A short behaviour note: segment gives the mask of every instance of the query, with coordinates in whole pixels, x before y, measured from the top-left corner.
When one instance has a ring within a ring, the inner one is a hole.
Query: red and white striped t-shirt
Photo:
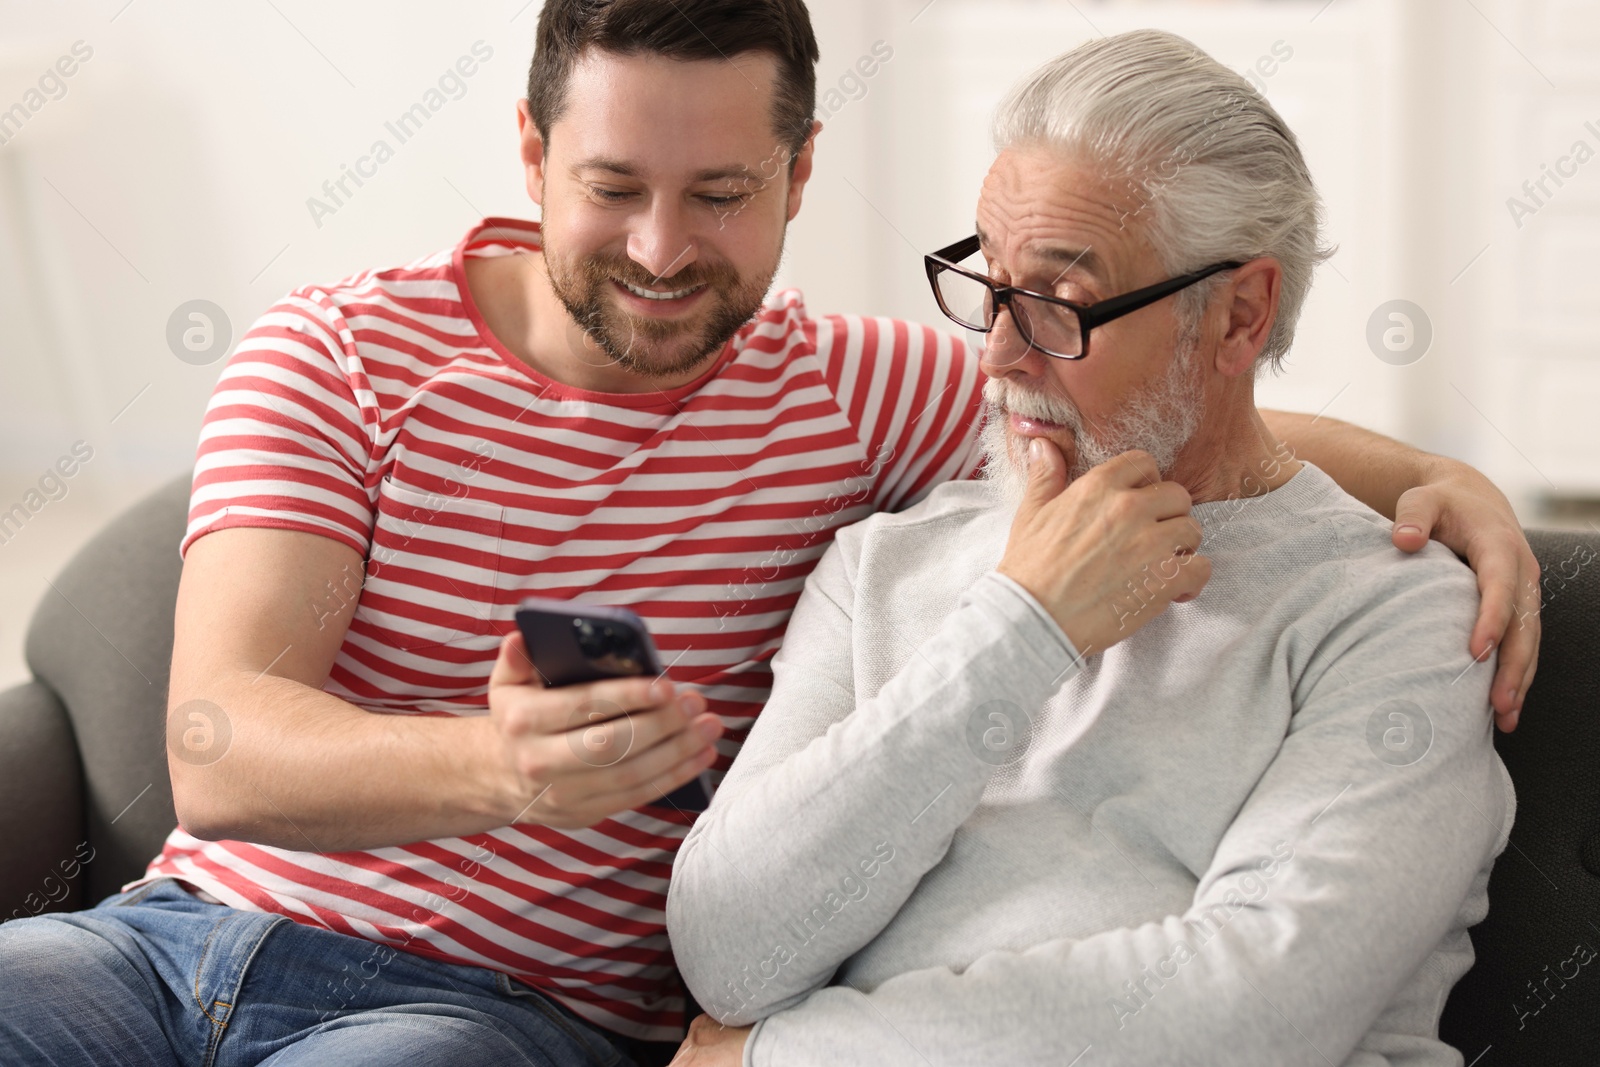
[[[974,356],[950,335],[901,321],[843,316],[809,319],[796,291],[777,293],[695,383],[644,395],[585,392],[545,378],[510,354],[491,334],[464,282],[464,259],[540,248],[537,223],[488,218],[456,246],[402,267],[292,292],[255,322],[222,372],[204,419],[183,549],[208,531],[246,525],[329,535],[363,554],[367,568],[306,618],[360,596],[324,690],[368,711],[397,714],[485,715],[488,675],[517,602],[528,594],[631,607],[646,620],[674,682],[697,685],[726,724],[716,776],[730,763],[770,690],[770,662],[806,576],[839,528],[881,509],[901,509],[976,466],[980,379]],[[575,832],[521,824],[478,835],[330,855],[194,837],[175,829],[144,877],[177,876],[230,906],[263,910],[436,958],[498,969],[554,997],[594,1023],[644,1039],[675,1039],[684,1007],[665,932],[664,905],[671,862],[693,816],[650,807]]]

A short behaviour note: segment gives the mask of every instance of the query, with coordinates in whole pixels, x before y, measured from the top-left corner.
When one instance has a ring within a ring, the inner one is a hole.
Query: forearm
[[[1464,959],[1465,926],[1482,917],[1488,858],[1503,847],[1512,801],[1480,710],[1489,678],[1486,664],[1461,669],[1455,633],[1471,616],[1471,590],[1453,573],[1448,581],[1368,585],[1303,674],[1309,682],[1296,707],[1294,728],[1221,839],[1183,912],[1078,937],[1045,940],[1023,951],[957,952],[961,967],[925,966],[866,984],[826,988],[762,1022],[749,1043],[752,1064],[999,1063],[1070,1063],[1092,1044],[1096,1063],[1153,1065],[1197,1062],[1264,1065],[1344,1063],[1389,1005],[1441,1002]],[[1428,708],[1425,756],[1408,762],[1395,746],[1412,742],[1423,707]],[[952,920],[959,923],[967,904],[953,887],[944,887]],[[936,938],[945,925],[926,904],[915,916]],[[1374,721],[1407,734],[1369,741]],[[867,959],[857,973],[883,973],[882,960]],[[1454,571],[1435,556],[1417,566]]]
[[[1335,480],[1342,489],[1392,520],[1399,496],[1407,490],[1428,481],[1440,458],[1379,434],[1330,417],[1262,409],[1260,413],[1273,435],[1286,444],[1295,458],[1311,462]]]
[[[214,723],[188,722],[183,704],[176,709],[170,760],[181,825],[200,838],[242,840],[296,850],[329,852],[389,846],[441,837],[464,836],[501,827],[511,820],[512,784],[489,718],[394,715],[369,712],[300,682],[277,676],[241,673],[217,678],[204,692],[212,708],[199,711]],[[207,727],[226,750],[204,762],[184,758],[183,731]]]
[[[1092,1046],[1096,1063],[1160,1067],[1223,1062],[1240,1067],[1314,1067],[1345,1062],[1392,996],[1436,944],[1480,860],[1467,845],[1433,869],[1414,863],[1396,879],[1377,869],[1382,861],[1351,860],[1350,841],[1321,841],[1317,827],[1298,845],[1279,839],[1276,852],[1263,845],[1234,874],[1212,883],[1183,914],[1074,939],[1049,940],[1022,951],[989,951],[960,968],[929,967],[897,975],[873,987],[830,986],[763,1020],[751,1038],[749,1062],[758,1067],[824,1064],[835,1067],[905,1062],[947,1067],[976,1063],[1057,1065],[1072,1063]],[[1451,830],[1477,815],[1462,810]],[[1368,867],[1376,869],[1370,883],[1358,886]]]
[[[1179,916],[1087,937],[1046,942],[1021,952],[991,951],[962,968],[931,967],[898,975],[873,988],[832,985],[763,1020],[751,1036],[748,1061],[753,1067],[846,1066],[904,1062],[949,1067],[978,1063],[1058,1065],[1072,1063],[1092,1045],[1095,1062],[1158,1067],[1224,1062],[1239,1067],[1315,1067],[1344,1062],[1440,938],[1481,861],[1482,833],[1470,823],[1480,817],[1451,793],[1453,853],[1387,877],[1374,860],[1370,885],[1356,883],[1367,875],[1344,840],[1329,846],[1310,830],[1302,854],[1285,842],[1275,873],[1260,875],[1255,894],[1234,877]],[[1498,813],[1492,793],[1469,781],[1466,793]],[[1417,995],[1445,995],[1448,986]]]
[[[1372,997],[1335,989],[1306,996],[1303,982],[1286,993],[1274,979],[1284,969],[1269,957],[1270,945],[1294,940],[1295,930],[1282,924],[1271,932],[1247,911],[1208,940],[1176,916],[1135,929],[1040,945],[1026,952],[991,952],[961,971],[936,967],[902,974],[869,991],[834,985],[816,992],[799,1005],[764,1019],[751,1036],[747,1061],[755,1067],[859,1067],[887,1063],[915,1063],[933,1067],[960,1067],[975,1063],[1052,1067],[1077,1062],[1152,1067],[1224,1062],[1237,1067],[1318,1067],[1345,1062],[1353,1040],[1315,1025],[1316,1019],[1343,1012],[1370,1013]],[[1284,1018],[1307,1032],[1300,1038]],[[1314,975],[1315,960],[1304,967]]]
[[[835,1067],[908,1061],[941,1067],[987,1062],[1019,1065],[1072,1063],[1092,1046],[1098,1063],[1149,1066],[1223,1062],[1242,1067],[1309,1067],[1346,1062],[1400,989],[1405,997],[1443,998],[1449,985],[1416,988],[1416,976],[1443,939],[1472,884],[1481,895],[1485,844],[1503,810],[1494,771],[1487,767],[1457,768],[1448,776],[1459,789],[1428,787],[1420,797],[1398,788],[1374,803],[1363,782],[1336,784],[1335,761],[1323,756],[1317,787],[1286,806],[1287,818],[1268,811],[1263,825],[1224,845],[1189,910],[1155,922],[983,955],[960,968],[933,967],[902,973],[873,987],[830,986],[763,1020],[751,1037],[749,1062],[756,1067],[826,1064]],[[1436,957],[1431,974],[1449,973],[1456,962]],[[1289,769],[1299,783],[1316,770],[1309,763]],[[1315,810],[1324,795],[1340,799],[1325,815]]]
[[[893,918],[924,874],[942,859],[954,833],[978,803],[992,768],[969,748],[970,721],[986,705],[1037,708],[1071,671],[1074,653],[1032,598],[998,575],[990,575],[873,699],[822,719],[796,705],[828,700],[828,689],[787,685],[782,671],[763,715],[730,779],[679,851],[668,902],[668,924],[678,963],[691,989],[711,1015],[736,1025],[762,1017],[816,988]],[[805,744],[779,735],[800,715],[808,715],[816,733]],[[807,620],[785,640],[808,648]],[[773,744],[794,749],[776,762],[766,757]],[[849,693],[837,692],[836,700],[854,703]],[[808,663],[822,676],[827,665]]]

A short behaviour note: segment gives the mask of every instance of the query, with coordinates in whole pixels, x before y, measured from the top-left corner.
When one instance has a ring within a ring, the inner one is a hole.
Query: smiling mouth
[[[696,293],[705,287],[704,283],[686,288],[672,291],[658,291],[645,288],[623,281],[618,281],[621,286],[634,295],[644,299],[660,301],[667,301],[685,298]]]

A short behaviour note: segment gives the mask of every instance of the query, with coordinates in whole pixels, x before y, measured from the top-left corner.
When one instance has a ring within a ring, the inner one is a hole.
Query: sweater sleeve
[[[982,955],[960,972],[940,967],[902,973],[866,991],[842,985],[824,988],[761,1021],[746,1047],[746,1063],[760,1067],[803,1064],[968,1063],[1142,1065],[1224,1062],[1269,1067],[1389,1062],[1351,1055],[1385,1008],[1456,925],[1481,919],[1465,901],[1480,900],[1490,859],[1505,846],[1514,805],[1508,778],[1494,753],[1486,698],[1493,664],[1472,664],[1462,652],[1477,602],[1470,576],[1451,559],[1416,563],[1403,579],[1386,582],[1349,572],[1346,618],[1326,631],[1298,682],[1292,723],[1281,749],[1227,830],[1186,911],[1141,925]],[[810,833],[799,810],[782,840]],[[897,839],[896,812],[885,813],[880,834]]]
[[[932,637],[910,652],[905,667],[872,699],[857,705],[851,671],[851,584],[844,536],[832,546],[809,579],[774,663],[774,692],[708,810],[699,819],[677,855],[667,903],[667,922],[676,960],[689,987],[707,1012],[728,1024],[745,1024],[796,1002],[828,981],[839,965],[891,921],[925,872],[941,860],[953,836],[981,797],[992,766],[979,755],[985,730],[1014,724],[1018,708],[1039,707],[1076,669],[1077,653],[1051,617],[1015,583],[993,571],[975,584]]]

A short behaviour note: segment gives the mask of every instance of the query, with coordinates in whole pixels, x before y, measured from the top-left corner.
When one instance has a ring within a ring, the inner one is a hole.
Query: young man
[[[485,219],[452,251],[289,294],[242,341],[219,382],[202,431],[178,607],[170,705],[178,739],[197,714],[230,739],[224,752],[171,748],[179,826],[142,881],[92,911],[19,922],[0,954],[1,1043],[168,1062],[213,1049],[219,1061],[514,1061],[610,1061],[615,1047],[648,1060],[681,1034],[683,1004],[662,915],[671,859],[692,818],[654,802],[707,767],[725,771],[763,702],[790,607],[835,530],[879,510],[900,510],[976,466],[977,359],[947,334],[898,321],[810,316],[792,291],[761,307],[812,168],[815,41],[800,0],[551,0],[542,13],[527,102],[518,105],[523,167],[543,224]],[[1349,429],[1324,448],[1321,423],[1296,444],[1337,473],[1373,473],[1377,501],[1427,481],[1418,537],[1454,522],[1460,546],[1487,561],[1527,552],[1508,506],[1479,475]],[[630,606],[649,622],[668,676],[546,691],[528,664],[510,614],[530,594]],[[1483,643],[1507,629],[1508,567],[1491,583]]]

